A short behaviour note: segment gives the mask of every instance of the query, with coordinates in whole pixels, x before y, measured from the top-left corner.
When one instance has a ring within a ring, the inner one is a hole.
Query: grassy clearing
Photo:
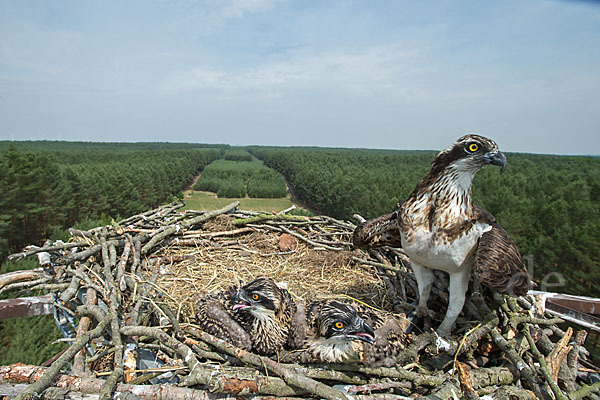
[[[184,209],[207,210],[211,210],[221,208],[234,201],[240,201],[240,209],[249,210],[259,212],[279,212],[292,206],[293,204],[289,197],[281,198],[218,198],[214,193],[195,191],[185,191],[184,201],[186,205]]]

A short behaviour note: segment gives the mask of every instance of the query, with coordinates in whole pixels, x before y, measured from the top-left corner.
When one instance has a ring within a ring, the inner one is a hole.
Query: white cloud
[[[377,45],[368,48],[349,51],[342,51],[334,49],[327,51],[316,51],[312,49],[295,50],[268,60],[261,64],[235,70],[230,70],[207,67],[192,68],[177,72],[166,78],[161,88],[168,92],[190,92],[211,90],[223,95],[258,96],[266,95],[271,98],[275,92],[281,96],[310,92],[321,93],[326,92],[358,96],[382,96],[405,97],[405,101],[414,100],[423,95],[423,88],[414,85],[418,77],[433,71],[432,67],[422,65],[421,50],[411,49],[403,49],[397,45]]]
[[[186,29],[196,33],[207,34],[221,28],[231,20],[240,19],[257,13],[266,12],[274,8],[277,4],[282,2],[282,0],[181,0],[177,1],[169,0],[165,0],[161,2],[165,10],[177,10],[176,17],[171,24],[173,29],[180,30]]]

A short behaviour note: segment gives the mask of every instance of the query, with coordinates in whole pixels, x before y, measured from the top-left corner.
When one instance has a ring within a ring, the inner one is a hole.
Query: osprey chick
[[[370,247],[390,244],[396,247],[399,243],[409,257],[418,284],[419,298],[417,315],[423,316],[429,314],[427,303],[434,278],[432,269],[441,270],[449,273],[449,303],[445,317],[437,331],[442,335],[448,335],[463,307],[471,269],[482,283],[503,294],[524,295],[530,288],[530,282],[524,263],[516,246],[507,233],[489,212],[472,204],[471,186],[475,174],[484,166],[490,164],[505,168],[506,158],[494,141],[478,135],[470,134],[460,138],[453,144],[436,155],[429,173],[419,182],[414,190],[395,212],[364,223],[355,230],[352,241],[356,247]]]
[[[346,360],[356,354],[360,349],[359,341],[373,343],[375,334],[370,326],[362,319],[351,305],[335,300],[317,300],[306,306],[306,316],[308,332],[305,345],[312,356],[323,362],[338,362]]]
[[[271,278],[260,277],[241,287],[232,287],[219,293],[209,294],[203,297],[198,303],[197,321],[203,330],[227,341],[243,349],[250,350],[262,355],[272,355],[287,345],[287,347],[298,348],[303,341],[305,330],[301,323],[292,323],[298,319],[298,313],[302,314],[300,321],[304,321],[303,308],[296,306],[287,290],[279,288]]]
[[[295,348],[303,341],[304,336],[298,337],[297,332],[305,332],[304,327],[291,322],[298,320],[298,312],[303,312],[302,308],[299,310],[288,291],[277,286],[271,278],[262,277],[256,279],[239,289],[233,296],[231,300],[231,308],[234,314],[234,318],[250,336],[252,343],[252,350],[261,355],[272,355],[285,346]]]

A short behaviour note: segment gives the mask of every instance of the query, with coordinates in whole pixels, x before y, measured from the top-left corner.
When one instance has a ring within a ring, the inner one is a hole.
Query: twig
[[[234,219],[231,223],[235,226],[243,226],[248,224],[252,224],[265,221],[290,221],[305,222],[310,220],[310,217],[290,215],[280,214],[261,214],[248,218],[238,219]]]
[[[41,247],[30,246],[30,250],[24,252],[13,254],[8,256],[8,260],[18,260],[42,252],[55,252],[55,251],[68,249],[76,247],[84,247],[88,245],[86,242],[75,242],[73,243],[64,243],[60,244]]]
[[[575,392],[570,394],[570,396],[569,396],[571,400],[579,400],[591,394],[600,392],[600,382],[597,382],[591,385],[583,385],[582,388]]]
[[[205,342],[228,354],[236,357],[258,368],[264,366],[273,373],[279,376],[287,383],[307,391],[315,395],[328,399],[348,399],[343,393],[326,385],[316,381],[301,374],[294,370],[276,362],[266,357],[260,356],[235,347],[224,341],[206,333],[201,333],[200,338]]]
[[[215,368],[203,368],[193,351],[186,345],[157,328],[138,326],[126,326],[121,328],[121,332],[125,335],[132,336],[147,336],[158,340],[175,350],[188,366],[190,371],[189,375],[182,379],[180,386],[206,385],[213,390],[236,394],[243,390],[253,393],[276,394],[285,396],[303,393],[287,385],[284,381],[277,378],[266,378],[255,375],[252,377],[243,378],[227,376],[221,373],[216,373]]]
[[[16,271],[0,275],[0,289],[11,283],[25,280],[38,279],[45,276],[43,268],[34,268],[36,269]]]
[[[561,365],[563,361],[572,348],[572,346],[567,346],[574,330],[569,326],[564,336],[559,340],[550,353],[546,358],[546,362],[553,378],[556,383],[558,380],[558,376]]]
[[[85,372],[85,354],[86,350],[82,348],[75,356],[73,360],[73,365],[72,370],[74,375],[79,376],[83,376]],[[80,337],[88,330],[91,320],[89,316],[85,316],[80,319],[77,329],[77,333],[76,337]],[[97,300],[97,296],[96,291],[92,288],[88,288],[86,292],[86,304],[91,306],[96,304]]]
[[[536,358],[540,365],[540,369],[547,383],[550,387],[556,399],[561,400],[568,400],[567,396],[564,395],[553,378],[551,371],[549,370],[544,357],[538,350],[532,337],[530,331],[531,325],[525,323],[522,331],[526,338],[529,343],[531,351]]]
[[[109,304],[110,328],[112,335],[112,341],[115,347],[114,358],[114,367],[111,374],[101,389],[100,394],[100,399],[105,400],[110,399],[119,379],[123,376],[124,369],[123,364],[123,347],[120,332],[120,325],[118,317],[119,293],[112,274],[112,270],[115,266],[116,262],[116,254],[113,255],[114,248],[112,245],[108,250],[105,235],[101,236],[102,256],[104,264],[105,288],[106,292],[109,293],[108,306]]]
[[[49,367],[41,378],[36,382],[27,387],[28,388],[17,397],[16,400],[32,399],[39,394],[45,389],[51,385],[54,378],[67,363],[92,339],[101,336],[110,320],[109,315],[106,318],[102,319],[94,329],[83,334],[53,363],[51,367]]]
[[[238,200],[220,209],[208,212],[202,215],[193,218],[184,222],[180,225],[174,226],[172,225],[159,234],[152,237],[148,243],[144,245],[141,250],[142,254],[146,254],[159,242],[165,238],[169,236],[181,228],[185,228],[191,226],[204,222],[218,215],[227,213],[236,208],[240,204]]]

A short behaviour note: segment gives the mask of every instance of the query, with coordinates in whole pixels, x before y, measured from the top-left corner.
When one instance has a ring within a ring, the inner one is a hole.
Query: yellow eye
[[[257,300],[259,299],[259,295],[255,293],[256,294],[252,294],[252,296],[251,296],[253,300]]]
[[[479,149],[479,145],[475,143],[471,143],[468,147],[468,150],[471,152],[475,152]]]
[[[342,329],[344,326],[343,322],[338,321],[338,322],[335,323],[335,328],[340,329]]]

